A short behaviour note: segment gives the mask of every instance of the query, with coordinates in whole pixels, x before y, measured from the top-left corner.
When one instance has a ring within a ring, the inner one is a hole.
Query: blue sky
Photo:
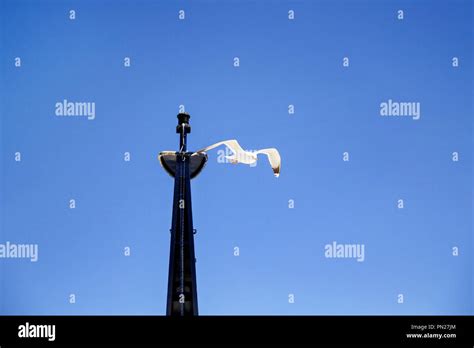
[[[187,141],[191,151],[225,139],[236,139],[247,149],[277,147],[282,155],[282,173],[277,180],[263,157],[256,167],[217,163],[217,151],[209,152],[209,162],[201,176],[192,181],[199,305],[200,314],[473,314],[472,199],[472,120],[473,116],[472,51],[472,2],[466,1],[120,1],[0,1],[0,35],[1,187],[0,242],[39,244],[39,261],[0,258],[0,313],[5,314],[165,314],[173,183],[155,159],[160,150],[177,150],[176,117],[180,103],[191,115],[192,132]],[[96,103],[96,119],[55,117],[55,104],[64,100]],[[379,116],[380,103],[389,100],[421,103],[421,119]],[[365,244],[365,260],[324,258],[324,246],[333,242]],[[185,10],[186,20],[178,20],[178,10]],[[22,162],[14,162],[14,152],[21,152]],[[288,115],[288,104],[295,104],[295,114]],[[131,162],[124,162],[123,153],[131,152]],[[288,10],[295,10],[295,20],[288,20]],[[404,10],[404,20],[397,20],[397,10]],[[124,57],[131,57],[131,67],[124,67]],[[233,67],[233,57],[240,57],[240,67]],[[459,67],[452,67],[452,57],[459,57]],[[452,162],[452,152],[459,152],[459,162]],[[69,199],[76,199],[76,209],[69,209]],[[397,209],[397,199],[404,199],[404,209]],[[76,19],[69,20],[69,10],[76,10]],[[76,303],[69,304],[69,294],[76,294]],[[343,57],[349,57],[350,67],[343,67]],[[452,256],[452,247],[459,247],[459,256]],[[21,67],[15,67],[15,57],[21,57]],[[397,303],[398,294],[404,295],[404,304]],[[295,303],[289,303],[288,294],[295,294]],[[241,248],[239,257],[233,255],[235,246]],[[347,150],[351,161],[342,161]],[[128,245],[132,255],[123,256]]]

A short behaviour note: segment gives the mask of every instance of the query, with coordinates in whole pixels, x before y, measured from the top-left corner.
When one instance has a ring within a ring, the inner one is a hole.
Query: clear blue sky
[[[178,136],[173,132],[180,103],[191,115],[190,150],[235,137],[247,149],[278,147],[283,160],[281,176],[276,180],[263,157],[255,168],[217,163],[217,152],[211,152],[205,171],[192,183],[200,314],[473,314],[472,185],[473,11],[471,1],[84,1],[0,1],[1,222],[0,243],[38,243],[39,261],[0,259],[0,314],[165,314],[173,182],[155,160],[159,151],[177,149]],[[421,119],[380,117],[379,104],[389,99],[421,103]],[[96,102],[96,119],[55,117],[55,103],[62,100]],[[365,244],[365,261],[324,258],[324,246],[332,242]],[[131,68],[123,67],[124,57],[131,57]],[[185,21],[177,19],[180,8],[186,11]],[[349,68],[342,67],[343,56],[351,59]],[[295,104],[295,115],[288,115],[288,104]],[[125,151],[131,152],[131,162],[122,161]],[[67,303],[70,293],[76,294],[76,304]],[[288,10],[295,10],[295,21],[288,20]],[[240,68],[233,67],[233,57],[240,57]],[[459,67],[452,68],[452,57],[459,57]],[[398,9],[404,9],[404,20],[397,20]],[[459,152],[460,161],[451,161],[453,151]],[[20,163],[13,159],[17,150],[23,155]],[[348,163],[341,159],[345,150],[351,155]],[[76,20],[69,20],[69,10],[76,10]],[[76,199],[76,209],[69,209],[69,199]],[[397,199],[404,199],[404,209],[397,209]],[[404,304],[397,304],[397,294],[404,294]],[[129,258],[122,254],[126,246],[132,248]],[[21,68],[14,67],[15,57],[21,57]],[[234,246],[240,247],[240,257],[233,256]],[[295,304],[287,302],[290,293],[295,295]],[[294,210],[287,207],[290,199],[295,200]],[[451,255],[456,245],[460,256]]]

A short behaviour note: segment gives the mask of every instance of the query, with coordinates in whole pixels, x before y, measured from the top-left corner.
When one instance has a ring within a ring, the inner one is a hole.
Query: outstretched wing
[[[208,151],[217,147],[223,145],[227,146],[234,154],[240,153],[244,151],[240,145],[236,140],[225,140],[227,141],[222,141],[209,146],[204,148],[197,151],[196,152],[200,153]]]
[[[267,155],[268,158],[271,166],[273,170],[275,177],[279,177],[281,165],[281,158],[279,153],[277,149],[273,148],[267,148],[269,149],[264,149],[256,151],[255,153],[258,154],[263,154]]]

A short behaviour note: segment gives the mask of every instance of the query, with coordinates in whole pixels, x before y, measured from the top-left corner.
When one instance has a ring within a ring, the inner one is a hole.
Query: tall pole
[[[179,152],[176,153],[176,160],[174,194],[172,219],[170,251],[167,305],[167,316],[187,316],[198,315],[197,289],[196,280],[194,241],[194,233],[192,217],[191,189],[190,180],[190,168],[189,163],[191,154],[186,152],[187,148],[187,134],[191,133],[191,128],[189,124],[189,114],[181,113],[178,116],[178,123],[176,131],[180,136]]]

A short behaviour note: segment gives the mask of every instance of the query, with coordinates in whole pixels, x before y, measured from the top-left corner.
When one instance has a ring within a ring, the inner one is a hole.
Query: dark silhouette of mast
[[[187,135],[192,131],[189,123],[190,115],[181,112],[178,116],[178,124],[175,131],[180,135],[179,151],[175,153],[175,159],[168,157],[168,169],[164,168],[172,175],[174,170],[174,196],[173,203],[168,284],[167,309],[167,316],[189,316],[198,315],[198,305],[195,262],[194,237],[191,196],[191,188],[190,179],[200,173],[208,156],[195,156],[191,157],[192,153],[187,153]]]

